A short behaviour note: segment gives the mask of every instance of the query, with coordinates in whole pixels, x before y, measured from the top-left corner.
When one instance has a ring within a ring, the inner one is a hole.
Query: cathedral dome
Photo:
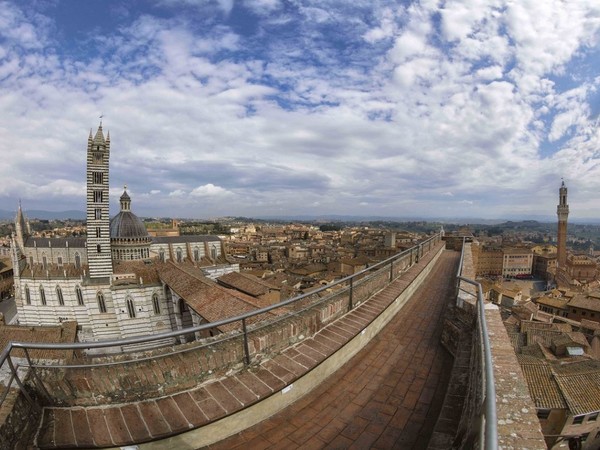
[[[147,231],[142,221],[135,214],[131,212],[131,199],[125,190],[120,199],[121,212],[111,220],[110,225],[111,250],[113,259],[118,261],[137,260],[149,258],[150,246],[152,240]]]
[[[121,209],[120,213],[113,218],[110,223],[110,235],[111,239],[138,239],[143,238],[148,239],[149,235],[142,221],[130,210],[131,204],[131,200],[125,189],[125,191],[120,198]]]
[[[110,237],[113,239],[147,238],[149,235],[142,221],[133,213],[129,211],[121,211],[118,215],[113,218],[110,223]]]

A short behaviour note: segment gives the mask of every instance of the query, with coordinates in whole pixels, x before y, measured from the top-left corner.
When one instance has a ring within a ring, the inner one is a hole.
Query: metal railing
[[[320,301],[337,295],[341,289],[348,293],[348,311],[366,299],[356,299],[355,293],[358,285],[370,276],[386,274],[389,266],[389,283],[404,270],[418,262],[420,258],[442,239],[439,233],[415,246],[351,275],[312,291],[251,312],[214,322],[207,323],[189,328],[162,333],[116,340],[73,343],[43,343],[9,342],[0,354],[0,368],[8,366],[10,374],[7,385],[0,396],[0,407],[6,398],[14,382],[32,405],[34,401],[25,388],[25,382],[18,374],[19,367],[30,370],[32,378],[42,394],[49,397],[36,369],[59,368],[93,368],[151,360],[158,356],[137,356],[131,359],[95,362],[89,357],[84,364],[63,363],[60,359],[53,359],[42,364],[34,362],[29,350],[83,351],[81,350],[118,348],[168,339],[174,340],[183,335],[205,332],[233,323],[239,322],[241,326],[236,330],[207,340],[204,344],[199,340],[199,344],[207,347],[225,340],[239,338],[241,333],[243,341],[243,362],[246,366],[252,361],[248,340],[249,333],[265,325],[260,320],[249,326],[248,321],[260,315],[268,313],[276,309],[296,305],[301,308],[274,318],[268,322],[269,325],[301,313],[313,305],[303,306],[302,301],[316,298]],[[19,365],[13,361],[15,351],[24,351],[25,361]],[[181,353],[199,348],[182,348],[185,346],[173,346],[172,354]],[[321,298],[319,294],[336,287],[341,288],[332,294]],[[408,259],[408,264],[403,263]]]
[[[486,450],[498,450],[498,439],[497,416],[495,383],[494,379],[493,366],[490,343],[485,315],[485,304],[481,284],[462,275],[465,246],[465,241],[463,237],[463,243],[458,271],[456,279],[457,287],[456,291],[458,300],[458,295],[460,291],[465,292],[470,295],[476,295],[476,324],[477,329],[476,338],[477,348],[479,356],[478,361],[482,370],[483,379],[479,388],[484,396],[480,410],[479,447]],[[476,294],[474,294],[461,287],[461,281],[476,287]]]

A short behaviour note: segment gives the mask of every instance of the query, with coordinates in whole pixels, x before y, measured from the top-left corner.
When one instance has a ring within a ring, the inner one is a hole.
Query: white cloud
[[[211,183],[204,185],[196,188],[190,192],[190,195],[194,197],[219,197],[231,195],[232,193],[223,188],[219,186],[216,186]]]

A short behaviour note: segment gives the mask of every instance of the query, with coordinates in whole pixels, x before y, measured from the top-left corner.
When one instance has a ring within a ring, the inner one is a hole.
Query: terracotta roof
[[[168,263],[158,267],[159,278],[164,282],[180,297],[184,300],[187,305],[209,322],[214,322],[253,311],[261,307],[260,303],[255,298],[237,291],[220,286],[215,282],[204,276],[200,269],[189,266]],[[229,331],[241,328],[241,323],[231,323],[218,328],[222,331]],[[276,313],[270,313],[266,315],[256,316],[249,319],[247,323],[254,323],[267,317],[276,315]]]
[[[542,360],[532,356],[517,355],[520,364],[532,399],[536,408],[551,409],[567,409],[567,404],[561,393],[559,385],[553,375],[550,364]]]
[[[548,347],[552,344],[553,340],[557,340],[563,336],[563,333],[559,331],[549,329],[545,330],[541,329],[531,329],[526,332],[527,340],[527,345],[532,345],[536,343],[540,343],[547,347]]]
[[[29,236],[24,243],[24,247],[50,248],[50,247],[57,248],[64,248],[68,247],[74,250],[77,249],[82,249],[86,247],[86,237],[59,237],[55,238],[37,237],[33,237]]]
[[[592,330],[600,330],[600,322],[593,321],[585,319],[581,319],[581,326],[584,328]]]
[[[539,297],[535,299],[535,303],[550,306],[556,308],[565,309],[569,300],[566,298],[559,298],[543,296],[544,297]]]
[[[115,275],[132,273],[136,274],[136,280],[132,280],[128,283],[126,279],[121,282],[117,281],[116,280],[115,285],[123,284],[127,284],[134,282],[135,284],[139,283],[139,279],[141,276],[143,284],[159,284],[160,280],[157,269],[161,264],[161,263],[155,260],[150,260],[148,264],[143,260],[133,260],[131,261],[113,261],[113,272]]]
[[[569,332],[573,330],[570,324],[562,323],[551,323],[523,320],[521,323],[521,331],[524,332],[535,329],[540,330],[552,330],[556,331]]]
[[[64,278],[66,271],[66,276],[69,278],[78,278],[83,276],[84,272],[89,273],[87,265],[81,265],[79,269],[73,264],[64,264],[60,266],[56,264],[47,264],[46,268],[41,264],[35,264],[32,266],[27,263],[21,273],[21,277],[26,278],[46,278],[47,276],[53,278]]]
[[[568,306],[571,307],[589,310],[591,311],[600,312],[600,299],[590,296],[583,294],[574,296],[568,303]]]
[[[569,364],[552,366],[556,381],[562,392],[570,411],[574,415],[588,414],[596,411],[600,411],[600,362],[591,360]]]
[[[256,277],[245,273],[231,272],[217,278],[218,282],[223,285],[238,290],[254,297],[258,297],[267,293],[271,290],[279,290],[279,288]]]
[[[58,326],[30,326],[8,325],[0,326],[0,348],[4,349],[9,341],[35,343],[73,343],[76,341],[77,327],[77,322],[73,321],[65,322]],[[73,351],[61,350],[30,350],[29,353],[32,358],[37,359],[71,359],[73,356]],[[26,354],[21,350],[15,350],[13,354],[15,356],[24,358]]]
[[[355,266],[359,266],[368,264],[371,260],[371,259],[365,256],[358,256],[358,257],[350,259],[342,259],[341,262],[348,265]]]

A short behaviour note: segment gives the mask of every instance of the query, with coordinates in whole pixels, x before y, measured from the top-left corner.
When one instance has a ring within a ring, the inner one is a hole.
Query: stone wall
[[[24,449],[29,448],[29,437],[33,435],[41,418],[41,408],[32,406],[26,399],[19,389],[11,388],[4,402],[0,408],[0,449]]]

